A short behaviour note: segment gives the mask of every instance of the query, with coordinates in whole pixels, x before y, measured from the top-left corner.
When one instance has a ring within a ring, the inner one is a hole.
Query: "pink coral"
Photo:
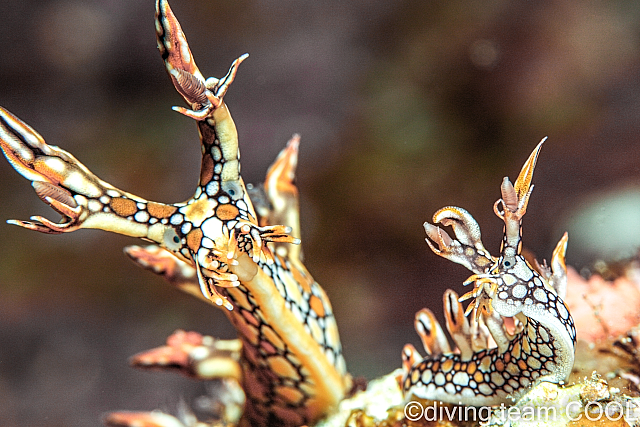
[[[640,282],[637,275],[628,274],[613,281],[607,281],[598,275],[593,275],[587,280],[582,277],[572,268],[568,268],[568,292],[565,300],[571,312],[575,322],[578,337],[589,342],[594,342],[610,337],[615,337],[626,332],[640,323]]]

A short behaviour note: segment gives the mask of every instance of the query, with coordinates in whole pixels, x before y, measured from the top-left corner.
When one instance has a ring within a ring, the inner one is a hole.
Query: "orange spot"
[[[483,374],[479,371],[476,371],[473,377],[476,382],[479,383],[483,382],[484,380]]]
[[[527,370],[528,367],[525,361],[523,360],[519,360],[518,363],[518,367],[519,365],[520,369],[524,371]]]
[[[505,363],[509,363],[511,358],[511,354],[508,352],[506,353],[505,353],[504,357],[504,361]]]
[[[133,200],[124,198],[118,198],[120,197],[111,199],[110,204],[111,209],[118,215],[123,217],[127,217],[135,214],[138,210],[136,204]]]
[[[514,358],[519,359],[521,355],[521,347],[519,343],[516,343],[513,347],[511,354],[512,354]]]
[[[243,309],[251,310],[253,307],[249,302],[246,296],[243,292],[237,290],[237,288],[228,288],[228,293],[232,298],[236,307],[245,308]]]
[[[216,216],[221,220],[230,220],[235,219],[239,216],[239,211],[237,207],[231,204],[225,204],[217,206],[219,207],[216,210]]]
[[[310,306],[313,311],[318,314],[319,317],[324,317],[325,313],[324,306],[322,302],[317,296],[313,295],[310,297],[309,304]]]
[[[309,293],[311,292],[311,289],[310,282],[304,275],[296,266],[292,265],[290,269],[291,272],[295,281],[301,286],[304,292]]]
[[[150,215],[157,218],[166,218],[172,215],[177,209],[177,207],[168,205],[161,204],[153,202],[149,202],[147,205],[147,210]]]
[[[215,201],[211,201],[205,198],[203,198],[195,202],[186,206],[184,212],[185,216],[193,222],[198,221],[202,222],[211,215],[213,207],[216,203]]]
[[[199,228],[195,228],[188,233],[187,238],[187,245],[193,252],[197,252],[201,245],[201,240],[203,236],[202,232]]]
[[[264,351],[268,354],[277,354],[277,351],[275,347],[268,341],[262,340],[260,343],[260,345]]]
[[[453,359],[449,359],[442,363],[441,368],[442,372],[449,372],[453,367]]]
[[[458,363],[455,363],[454,368],[453,368],[456,372],[461,370],[461,366],[460,362],[456,362]],[[464,370],[464,366],[462,369]]]
[[[473,375],[476,371],[477,365],[474,363],[469,363],[468,367],[467,368],[467,372],[469,375]]]
[[[275,389],[276,394],[282,398],[285,401],[293,405],[297,405],[301,402],[304,397],[303,393],[292,386],[277,386]]]
[[[261,323],[258,320],[251,312],[242,310],[242,314],[246,321],[254,326],[259,327],[257,326]]]
[[[251,356],[258,358],[254,360],[262,359],[261,355],[257,354],[257,350],[259,343],[258,329],[254,326],[248,323],[242,318],[238,315],[234,321],[234,325],[239,334],[243,337],[243,341],[247,342],[251,345],[244,346],[244,350],[243,353],[247,359],[251,361]]]
[[[490,369],[491,364],[491,360],[490,356],[487,356],[483,357],[480,363],[479,369],[484,372],[488,372]]]
[[[212,158],[210,154],[206,154],[208,155],[203,156],[201,167],[200,182],[201,186],[207,184],[212,179],[214,170],[214,163]]]
[[[498,359],[495,363],[494,365],[495,365],[496,370],[502,372],[504,369],[504,363],[502,360]]]
[[[285,346],[283,341],[271,327],[263,326],[261,329],[265,339],[281,352],[284,351]]]

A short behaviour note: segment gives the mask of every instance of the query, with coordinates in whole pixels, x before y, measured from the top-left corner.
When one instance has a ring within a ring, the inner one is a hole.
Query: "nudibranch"
[[[446,335],[431,311],[425,308],[416,314],[415,325],[427,355],[424,359],[410,343],[402,350],[403,370],[401,387],[406,398],[418,398],[472,406],[497,405],[516,398],[541,381],[561,383],[569,376],[574,362],[576,335],[573,319],[562,299],[566,292],[566,273],[565,258],[567,234],[562,237],[554,250],[550,267],[534,262],[535,268],[522,256],[522,222],[533,187],[531,180],[543,139],[529,156],[514,185],[505,177],[501,186],[501,197],[494,205],[494,212],[504,223],[504,233],[499,257],[491,256],[482,243],[479,225],[467,211],[458,207],[446,207],[436,212],[433,218],[434,223],[452,227],[455,240],[440,228],[428,223],[424,224],[429,246],[437,254],[466,267],[474,273],[464,284],[474,284],[474,289],[461,297],[449,289],[444,296],[444,309],[447,329],[457,348],[453,352]],[[473,299],[465,313],[460,301]],[[506,317],[513,320],[511,327],[507,327]],[[473,311],[471,318],[465,317]]]
[[[0,147],[10,164],[31,183],[38,197],[64,217],[57,223],[36,215],[29,221],[10,220],[12,224],[44,233],[62,233],[87,228],[109,231],[153,242],[148,247],[130,246],[124,251],[140,266],[161,275],[176,287],[222,309],[238,332],[238,340],[221,341],[195,333],[175,332],[165,347],[136,356],[134,363],[139,366],[161,366],[157,354],[197,352],[201,357],[183,363],[187,375],[203,379],[221,378],[240,382],[246,398],[240,425],[300,426],[313,424],[334,411],[352,388],[351,376],[347,373],[336,322],[328,297],[306,269],[302,261],[297,189],[294,183],[299,137],[293,137],[270,168],[262,186],[246,186],[241,176],[236,126],[223,99],[246,54],[235,60],[224,78],[204,78],[196,65],[185,36],[166,0],[156,0],[156,31],[158,47],[172,83],[188,106],[173,109],[196,121],[201,143],[202,159],[199,182],[193,197],[185,202],[170,204],[149,201],[103,182],[66,150],[48,145],[34,129],[0,106]],[[514,185],[505,177],[494,212],[505,224],[500,257],[492,257],[482,244],[479,226],[470,214],[460,207],[445,207],[435,214],[433,222],[452,227],[456,240],[436,226],[426,223],[427,242],[435,253],[467,267],[474,273],[466,282],[475,288],[461,298],[451,289],[444,294],[446,326],[457,348],[453,352],[441,327],[427,308],[417,313],[415,325],[428,355],[423,359],[410,344],[403,349],[403,375],[399,382],[406,398],[415,397],[469,405],[494,405],[506,402],[541,381],[563,382],[573,366],[576,333],[571,316],[562,299],[566,291],[566,233],[557,245],[549,266],[526,262],[521,250],[521,224],[532,190],[531,180],[542,141],[529,157]],[[174,425],[171,417],[155,413],[119,413],[106,420],[112,425]],[[474,299],[465,313],[460,301]],[[216,359],[215,369],[199,362]]]
[[[182,289],[222,308],[238,332],[241,343],[241,382],[247,399],[241,424],[296,426],[313,423],[333,410],[351,387],[343,356],[336,323],[329,300],[302,263],[300,250],[291,244],[299,244],[297,190],[293,182],[299,139],[293,138],[268,172],[264,186],[248,191],[240,174],[238,142],[235,124],[223,99],[246,54],[235,60],[224,78],[204,78],[196,65],[184,34],[166,0],[156,0],[156,30],[158,47],[173,85],[189,107],[173,107],[179,112],[196,121],[201,141],[202,159],[199,183],[193,197],[184,203],[167,204],[149,201],[119,189],[101,180],[69,153],[57,147],[48,145],[36,131],[5,109],[0,109],[0,146],[11,165],[31,183],[38,196],[64,218],[59,224],[37,215],[29,221],[11,220],[13,224],[44,233],[62,233],[84,228],[101,229],[150,241],[155,244],[146,248],[130,248],[127,253],[142,265],[167,277]],[[237,379],[237,369],[227,375]]]

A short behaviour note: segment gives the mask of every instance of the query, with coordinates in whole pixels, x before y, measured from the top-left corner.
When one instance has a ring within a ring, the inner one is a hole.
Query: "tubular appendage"
[[[118,189],[100,179],[68,152],[57,147],[48,145],[36,131],[5,109],[0,106],[0,147],[13,168],[30,181],[37,195],[46,203],[63,216],[62,222],[56,223],[39,216],[32,217],[30,221],[11,220],[10,223],[45,233],[58,233],[75,231],[80,228],[93,228],[156,241],[164,230],[161,223],[177,208],[163,203],[152,202]]]

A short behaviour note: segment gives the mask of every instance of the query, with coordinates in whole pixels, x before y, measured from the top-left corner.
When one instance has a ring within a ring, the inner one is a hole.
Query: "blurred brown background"
[[[172,3],[203,74],[221,77],[239,54],[250,52],[226,98],[238,127],[245,181],[261,182],[267,167],[294,131],[302,134],[298,179],[302,200],[303,243],[308,267],[332,298],[350,372],[372,378],[400,366],[400,351],[405,342],[419,343],[413,328],[413,314],[425,305],[441,313],[441,292],[448,286],[460,291],[469,272],[432,254],[425,243],[422,225],[438,208],[451,204],[467,208],[481,224],[486,247],[496,254],[502,227],[491,211],[503,176],[515,178],[528,154],[542,137],[547,136],[534,179],[535,188],[525,222],[524,244],[541,258],[548,257],[565,228],[570,230],[568,262],[587,273],[595,260],[629,256],[640,243],[640,3],[633,1],[398,1],[176,0]],[[173,413],[181,396],[191,403],[206,389],[200,384],[170,375],[135,371],[127,366],[127,356],[161,344],[174,329],[183,328],[227,338],[235,336],[223,315],[135,267],[122,253],[122,247],[137,241],[93,230],[52,237],[6,225],[3,220],[38,214],[58,218],[35,195],[28,182],[0,161],[0,422],[5,426],[98,426],[100,414],[115,409],[146,410],[161,408]],[[153,0],[77,0],[55,1],[6,0],[0,3],[0,103],[38,130],[50,144],[66,148],[104,180],[146,198],[170,203],[190,198],[197,181],[200,157],[194,123],[169,109],[181,101],[171,86],[155,47]]]

